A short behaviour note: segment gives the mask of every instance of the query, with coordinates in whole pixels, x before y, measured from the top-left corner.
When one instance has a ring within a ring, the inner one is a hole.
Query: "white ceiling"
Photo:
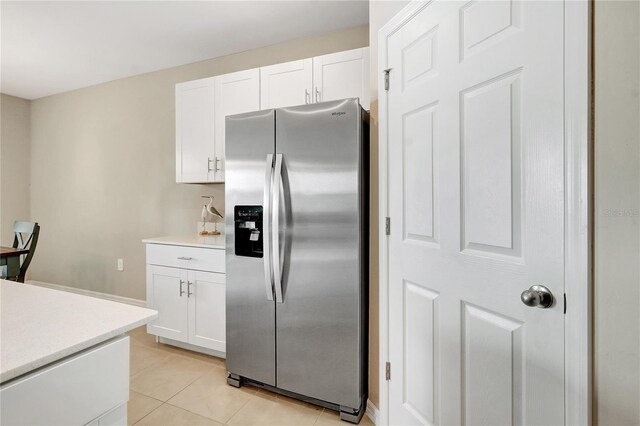
[[[80,1],[64,2],[54,1],[32,2],[3,0],[0,4],[1,32],[1,61],[0,90],[4,93],[28,99],[33,99],[121,78],[198,61],[368,23],[368,1],[141,1],[115,2]]]

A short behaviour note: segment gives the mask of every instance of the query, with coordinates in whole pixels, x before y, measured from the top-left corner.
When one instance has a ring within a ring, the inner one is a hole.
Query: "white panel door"
[[[367,47],[317,57],[313,58],[314,74],[314,89],[313,96],[314,102],[320,102],[336,100],[347,98],[359,98],[362,107],[369,111],[369,48]]]
[[[188,306],[187,283],[187,271],[182,269],[151,265],[147,265],[147,306],[158,311],[158,318],[147,325],[147,331],[151,334],[180,341],[187,342],[188,337],[187,328],[187,310]]]
[[[311,102],[313,79],[313,62],[311,58],[302,60],[289,62],[260,68],[260,75],[261,81],[260,85],[261,93],[260,101],[262,109],[276,108],[306,104]]]
[[[225,274],[196,271],[188,271],[189,323],[189,343],[223,352],[226,350]]]
[[[388,210],[392,221],[389,239],[389,359],[392,367],[389,388],[389,419],[391,424],[454,424],[459,425],[560,424],[564,422],[564,331],[563,298],[564,289],[563,54],[563,2],[487,1],[458,2],[436,0],[422,4],[420,12],[409,15],[403,25],[381,42],[388,54],[386,68],[391,68],[388,96]],[[524,305],[520,294],[536,283],[548,287],[557,300],[548,310]]]
[[[177,84],[175,88],[176,108],[176,182],[181,183],[198,183],[215,181],[215,174],[211,172],[215,156],[214,111],[214,77]]]
[[[260,70],[257,68],[223,75],[215,77],[215,163],[212,167],[215,172],[215,180],[219,182],[224,182],[224,158],[225,136],[225,116],[260,110]]]

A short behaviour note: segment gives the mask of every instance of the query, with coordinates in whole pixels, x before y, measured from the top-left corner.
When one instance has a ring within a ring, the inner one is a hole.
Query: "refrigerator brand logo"
[[[337,116],[338,117],[346,114],[346,112],[342,112],[342,111],[340,112],[334,112],[330,115],[335,116]]]

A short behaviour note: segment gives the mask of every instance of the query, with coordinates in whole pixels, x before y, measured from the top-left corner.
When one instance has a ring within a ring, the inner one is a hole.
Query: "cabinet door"
[[[189,319],[189,343],[223,352],[226,352],[225,291],[225,274],[196,271],[188,271]]]
[[[313,58],[314,76],[314,89],[313,96],[314,102],[320,102],[336,100],[347,98],[359,98],[362,107],[369,111],[369,48],[367,47],[317,57]]]
[[[212,167],[215,171],[215,178],[217,182],[224,182],[225,117],[225,116],[260,110],[260,70],[257,68],[249,70],[223,75],[216,77],[215,82],[215,153],[216,163]]]
[[[181,183],[198,183],[214,181],[216,175],[211,171],[215,162],[214,106],[214,78],[209,78],[177,84],[175,89],[176,105],[176,182]]]
[[[260,68],[261,90],[261,98],[260,96],[261,109],[266,109],[300,105],[311,102],[312,83],[313,77],[313,60],[310,58],[303,60],[289,62]]]
[[[188,307],[187,284],[187,271],[182,269],[151,265],[147,265],[147,299],[148,307],[158,311],[158,318],[147,325],[148,333],[163,337],[186,342],[188,337],[187,330],[187,311]]]

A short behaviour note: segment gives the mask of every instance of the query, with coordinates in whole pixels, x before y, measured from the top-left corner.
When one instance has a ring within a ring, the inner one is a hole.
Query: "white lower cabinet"
[[[49,365],[2,385],[0,389],[0,425],[86,425],[111,426],[127,424],[127,403],[129,396],[129,337],[121,336]]]
[[[222,352],[226,351],[225,304],[225,274],[196,271],[188,271],[188,290],[190,294],[188,301],[188,343],[208,348]]]
[[[148,332],[155,335],[181,341],[188,342],[188,299],[186,292],[188,270],[152,265],[147,265],[147,297],[148,307],[158,311],[158,318],[147,325]]]
[[[192,349],[204,348],[214,351],[218,355],[224,355],[226,348],[225,298],[224,250],[147,244],[147,306],[158,311],[158,318],[147,326],[148,333],[164,338],[194,346]],[[169,259],[176,259],[208,269],[207,271],[187,269],[188,263],[185,267],[167,266],[153,264],[159,260],[170,263]],[[158,251],[162,251],[162,256],[158,256]]]

